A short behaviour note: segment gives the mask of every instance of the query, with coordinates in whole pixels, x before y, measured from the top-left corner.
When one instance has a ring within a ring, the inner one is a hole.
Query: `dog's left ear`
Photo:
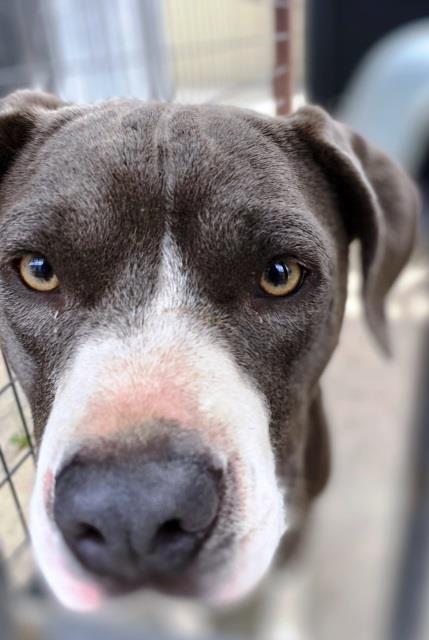
[[[28,90],[20,90],[0,99],[0,180],[24,146],[33,138],[38,128],[52,111],[65,105],[56,96],[43,92]]]
[[[364,304],[368,323],[385,353],[390,354],[390,346],[384,310],[385,297],[391,286],[408,259],[413,247],[420,204],[419,195],[412,181],[397,164],[350,129],[334,120],[322,108],[311,106],[300,109],[287,120],[302,139],[309,144],[314,158],[324,169],[339,199],[339,206],[351,241],[357,237],[361,245]]]

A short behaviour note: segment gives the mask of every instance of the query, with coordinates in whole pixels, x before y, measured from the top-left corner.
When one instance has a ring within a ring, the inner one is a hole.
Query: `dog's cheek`
[[[309,391],[319,378],[336,345],[345,302],[345,286],[347,270],[347,244],[337,240],[333,231],[320,225],[320,242],[324,252],[310,269],[302,287],[296,294],[282,298],[261,298],[239,308],[233,325],[226,327],[224,336],[235,356],[261,389],[268,401],[275,426],[296,410],[294,406],[304,401]]]
[[[9,293],[4,300],[5,305],[0,319],[1,345],[9,363],[14,371],[30,405],[36,442],[40,444],[56,395],[58,385],[77,346],[78,334],[87,330],[86,315],[78,310],[68,311],[60,314],[43,303],[26,306],[20,298]]]
[[[44,427],[47,421],[54,396],[54,391],[48,366],[43,367],[34,356],[22,343],[10,329],[3,326],[0,342],[2,351],[12,371],[16,376],[30,406],[32,416],[34,437],[37,445],[40,445]]]

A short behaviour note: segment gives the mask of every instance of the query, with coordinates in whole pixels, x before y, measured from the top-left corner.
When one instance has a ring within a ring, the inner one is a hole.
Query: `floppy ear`
[[[0,100],[0,180],[17,156],[24,145],[32,139],[39,123],[49,111],[55,110],[64,105],[57,97],[46,93],[28,90],[21,90],[13,93]]]
[[[315,159],[324,169],[339,198],[340,209],[351,241],[356,238],[360,241],[363,278],[363,298],[368,324],[386,354],[391,353],[384,308],[385,298],[391,286],[408,259],[413,247],[420,204],[418,193],[412,181],[396,163],[347,127],[335,121],[322,108],[310,106],[301,109],[288,119],[300,137],[310,145]]]

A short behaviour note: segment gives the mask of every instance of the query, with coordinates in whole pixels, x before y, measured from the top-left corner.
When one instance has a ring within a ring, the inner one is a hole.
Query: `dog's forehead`
[[[213,214],[227,203],[230,210],[256,209],[269,202],[282,202],[293,208],[302,208],[309,189],[303,189],[304,172],[296,170],[297,159],[292,148],[289,153],[285,153],[255,125],[258,116],[236,109],[216,107],[189,107],[120,101],[95,107],[77,109],[73,117],[69,116],[61,125],[51,124],[53,132],[38,149],[32,148],[22,154],[20,175],[26,168],[25,195],[33,206],[42,205],[52,217],[66,206],[72,227],[76,217],[87,224],[98,212],[110,224],[121,208],[121,217],[146,219],[151,210],[157,219],[173,210],[189,217],[197,217],[211,206]],[[50,114],[54,121],[61,115]],[[147,216],[139,216],[143,208]]]
[[[57,263],[66,260],[69,264],[79,254],[82,270],[92,272],[96,260],[97,271],[107,273],[113,264],[128,263],[137,257],[143,269],[157,262],[167,227],[183,248],[195,258],[201,252],[217,261],[232,254],[258,252],[265,243],[271,244],[274,255],[295,239],[318,238],[317,212],[330,209],[326,190],[315,188],[323,179],[302,151],[290,144],[287,153],[266,134],[256,114],[232,108],[145,104],[138,101],[116,101],[98,106],[78,108],[62,122],[53,116],[52,132],[38,148],[23,154],[12,182],[14,206],[4,225],[9,238],[15,233],[23,247],[44,252]],[[26,181],[17,187],[25,171]]]

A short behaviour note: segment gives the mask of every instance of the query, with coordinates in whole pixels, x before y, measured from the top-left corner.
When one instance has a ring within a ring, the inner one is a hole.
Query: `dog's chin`
[[[169,596],[192,599],[212,608],[221,608],[235,605],[249,594],[259,583],[270,567],[276,549],[278,545],[280,531],[269,537],[249,534],[236,544],[231,558],[208,570],[202,571],[197,565],[186,573],[169,580],[158,579],[154,581],[146,580],[139,583],[118,582],[110,579],[90,574],[77,562],[68,549],[59,531],[52,524],[45,510],[37,508],[35,497],[33,496],[31,520],[31,531],[36,561],[50,589],[63,606],[76,611],[93,611],[102,608],[111,600],[143,590],[154,590]]]
[[[214,609],[234,606],[247,596],[258,584],[269,567],[269,562],[251,575],[236,570],[240,562],[227,563],[212,572],[202,573],[197,569],[170,579],[144,580],[132,583],[90,574],[72,557],[59,534],[51,529],[45,538],[47,542],[44,547],[35,549],[35,555],[43,576],[53,594],[62,605],[69,609],[80,612],[89,612],[103,609],[112,601],[134,594],[150,590],[169,597],[189,599]],[[37,533],[33,532],[33,538]]]
[[[67,550],[61,549],[62,540],[59,545],[52,540],[53,544],[49,546],[50,561],[44,553],[36,552],[36,556],[43,575],[51,591],[61,604],[69,609],[80,612],[89,612],[103,609],[112,601],[134,594],[150,590],[169,597],[189,599],[214,609],[234,606],[249,594],[259,583],[261,575],[247,576],[239,572],[235,574],[228,565],[219,568],[218,572],[203,574],[190,572],[172,579],[143,580],[137,583],[124,582],[89,574],[70,555]]]
[[[95,576],[83,578],[71,573],[64,573],[58,572],[54,577],[50,571],[44,572],[44,576],[58,601],[67,608],[79,612],[88,612],[100,610],[108,606],[109,602],[140,593],[143,594],[149,590],[164,596],[183,599],[189,599],[213,609],[229,608],[235,606],[248,596],[259,585],[259,580],[255,583],[244,580],[239,576],[231,576],[228,580],[222,581],[215,587],[208,588],[206,582],[197,577],[193,578],[186,576],[172,580],[143,581],[138,584],[121,583],[110,579],[100,578]]]
[[[217,579],[212,575],[202,575],[197,572],[189,571],[174,578],[160,578],[143,580],[133,583],[118,581],[102,577],[93,577],[99,591],[99,603],[104,605],[107,601],[134,594],[143,593],[149,590],[165,596],[184,599],[190,599],[215,608],[233,603],[239,600],[246,594],[236,590],[235,597],[231,588],[234,581]],[[222,568],[218,574],[222,575]],[[229,596],[225,597],[228,592]]]

